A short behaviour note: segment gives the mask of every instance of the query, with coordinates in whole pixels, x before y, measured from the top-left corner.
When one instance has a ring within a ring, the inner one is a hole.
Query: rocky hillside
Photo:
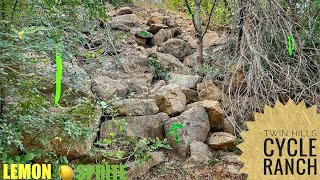
[[[80,120],[92,133],[85,139],[67,139],[57,136],[51,140],[49,149],[55,150],[59,155],[65,156],[73,163],[126,163],[129,168],[127,174],[130,179],[239,179],[243,178],[240,172],[241,164],[237,159],[238,151],[235,146],[240,141],[237,137],[237,117],[228,116],[230,102],[223,98],[225,93],[220,90],[221,81],[207,77],[194,70],[199,64],[195,57],[195,49],[197,45],[191,22],[187,17],[158,10],[146,9],[135,7],[124,7],[119,9],[110,9],[109,14],[110,18],[109,22],[101,22],[99,28],[106,29],[111,28],[109,33],[118,38],[106,40],[99,32],[93,33],[83,30],[83,34],[89,41],[88,47],[79,48],[79,52],[87,55],[80,56],[73,62],[64,62],[61,108],[51,108],[47,115],[53,117],[57,114],[67,114],[72,119]],[[170,146],[171,150],[156,151],[152,150],[150,155],[145,163],[129,162],[122,158],[121,154],[126,154],[126,149],[120,146],[131,146],[120,144],[116,147],[111,147],[106,139],[117,136],[113,133],[123,127],[118,124],[114,125],[114,119],[125,119],[125,134],[129,136],[162,140],[166,139]],[[204,38],[204,59],[211,59],[219,52],[226,49],[227,36],[210,30]],[[46,79],[46,77],[54,77],[55,65],[44,61],[37,63],[34,67],[24,70],[26,74],[32,74]],[[238,89],[244,78],[243,72],[239,72],[237,76],[231,78],[227,77],[222,79],[230,82]],[[24,145],[30,149],[39,147],[40,142],[33,142],[37,135],[24,138]],[[45,95],[53,94],[55,87],[48,87],[50,79],[39,86],[41,92]],[[21,101],[26,95],[14,96],[8,96],[5,100],[9,106]],[[80,106],[78,102],[80,97],[84,98],[91,102],[98,101],[102,108],[95,108],[86,103]],[[176,133],[170,133],[171,128],[178,124],[182,126]],[[100,52],[100,47],[107,45],[108,49]],[[53,133],[59,131],[61,127],[54,127]],[[102,54],[98,59],[92,52]],[[223,61],[214,61],[222,67]],[[110,154],[114,150],[117,158]],[[38,162],[44,162],[44,159],[37,159]]]
[[[191,21],[185,17],[161,11],[147,10],[140,8],[123,7],[109,12],[111,20],[107,25],[111,26],[113,34],[126,34],[124,38],[120,40],[114,50],[117,54],[110,56],[108,60],[100,62],[85,59],[80,57],[79,65],[91,80],[91,91],[104,101],[112,101],[112,107],[118,111],[118,118],[125,118],[127,123],[126,130],[127,134],[138,137],[157,138],[162,139],[166,138],[173,149],[168,151],[160,152],[153,152],[151,158],[143,165],[137,165],[133,163],[128,163],[131,169],[127,172],[130,178],[145,179],[157,179],[158,175],[164,179],[177,176],[181,179],[189,179],[205,177],[216,179],[224,178],[241,179],[242,175],[239,171],[241,164],[236,158],[235,147],[238,142],[236,126],[237,120],[233,117],[227,115],[228,103],[222,100],[222,92],[215,81],[192,72],[192,68],[198,65],[195,56],[196,40],[194,36]],[[206,59],[225,48],[224,43],[229,39],[225,36],[210,30],[204,38],[205,55]],[[109,125],[113,122],[104,115],[100,124],[100,130],[97,135],[101,139],[107,138],[110,131]],[[179,142],[177,143],[173,135],[168,135],[170,128],[176,123],[183,124],[184,128],[178,130]],[[99,39],[95,36],[89,36],[94,46],[99,46]],[[241,74],[236,79],[232,81],[241,81]],[[85,155],[85,151],[81,154],[75,154],[79,157]],[[166,168],[174,168],[171,172],[167,172]],[[197,171],[190,170],[197,167]],[[121,97],[116,101],[111,100]]]

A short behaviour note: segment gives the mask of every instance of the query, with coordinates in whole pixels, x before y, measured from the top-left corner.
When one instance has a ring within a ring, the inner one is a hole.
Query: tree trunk
[[[201,36],[199,37],[197,37],[197,51],[199,63],[202,64],[204,63],[203,54],[203,37]]]
[[[203,64],[203,40],[202,33],[201,16],[201,0],[195,0],[195,14],[194,18],[195,22],[195,30],[197,41],[197,58],[200,64]]]

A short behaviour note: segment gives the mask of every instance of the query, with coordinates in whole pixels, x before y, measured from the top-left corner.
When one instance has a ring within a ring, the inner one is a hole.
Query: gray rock
[[[151,86],[151,84],[154,74],[154,68],[148,64],[148,56],[139,51],[131,49],[129,49],[116,56],[112,56],[109,60],[104,61],[102,67],[96,70],[96,71],[92,77],[93,80],[92,89],[98,96],[104,100],[109,100],[116,96],[125,96],[129,92],[145,92],[146,88]]]
[[[187,108],[196,107],[194,106],[200,105],[204,107],[205,108],[209,118],[210,124],[210,128],[213,130],[218,129],[222,129],[223,127],[223,116],[224,118],[222,107],[221,109],[220,104],[218,101],[204,100],[205,101],[201,101],[197,102],[187,105]]]
[[[75,115],[70,114],[71,108],[78,108],[76,107],[60,107],[58,108],[54,107],[49,109],[46,113],[47,116],[52,116],[53,118],[57,114],[65,114],[65,117],[73,121],[76,121],[80,123],[89,128],[93,132],[87,137],[81,137],[76,139],[70,138],[66,134],[62,134],[62,131],[60,127],[54,126],[50,129],[50,135],[49,133],[46,139],[49,143],[48,147],[42,147],[41,142],[39,142],[39,136],[42,136],[41,132],[34,134],[29,134],[24,136],[23,143],[26,148],[30,150],[45,148],[49,151],[55,151],[58,155],[65,156],[68,158],[72,159],[81,157],[86,156],[91,149],[94,141],[96,137],[97,131],[102,113],[101,109],[96,109],[91,113],[90,118],[85,118],[79,119],[79,117]],[[63,137],[60,139],[55,139],[56,135]]]
[[[159,30],[168,28],[169,27],[163,24],[152,24],[149,29],[148,31],[153,34],[156,34]]]
[[[154,98],[161,112],[164,112],[168,114],[169,115],[181,113],[185,108],[186,102],[186,97],[184,93],[182,92],[180,87],[176,85],[165,85],[167,86],[162,86],[155,94]]]
[[[67,106],[67,104],[71,105],[75,105],[75,100],[80,97],[93,98],[93,94],[91,91],[91,80],[88,74],[81,68],[75,63],[63,62],[63,71],[61,91],[61,98],[59,102],[61,106]],[[44,62],[38,62],[33,65],[28,67],[28,69],[21,69],[27,74],[34,74],[32,75],[37,76],[41,79],[40,84],[37,86],[38,90],[44,94],[50,95],[55,94],[56,87],[54,82],[56,77],[56,69],[55,65],[48,64]]]
[[[127,134],[131,136],[151,138],[155,138],[157,137],[160,139],[164,139],[164,124],[169,118],[169,116],[165,113],[159,113],[159,114],[147,116],[145,116],[127,117],[127,122],[128,124],[126,130]]]
[[[210,126],[208,116],[204,108],[200,106],[196,106],[196,107],[190,109],[182,113],[180,116],[174,117],[170,119],[165,124],[165,132],[169,143],[173,149],[175,153],[182,157],[187,157],[188,152],[190,144],[192,141],[196,141],[205,142],[207,138],[208,133],[210,129]],[[179,129],[178,132],[179,141],[180,142],[176,143],[174,133],[169,136],[168,134],[170,130],[170,129],[174,123],[179,123],[184,125],[185,127],[183,129]]]
[[[190,168],[201,165],[208,165],[210,161],[213,156],[213,154],[208,146],[208,145],[198,141],[193,141],[190,145],[190,156],[185,162],[183,166],[183,168]]]
[[[141,116],[129,116],[117,117],[116,120],[125,119],[127,125],[125,128],[126,133],[130,136],[134,136],[144,138],[154,138],[159,137],[157,138],[162,139],[165,137],[164,134],[164,124],[169,118],[169,116],[165,113],[160,113],[155,115]],[[117,132],[117,130],[112,127],[112,121],[105,121],[101,126],[100,134],[100,138],[102,139],[107,138],[109,133],[112,132]]]
[[[160,52],[171,54],[181,60],[185,59],[184,58],[192,53],[190,44],[189,44],[182,40],[176,38],[172,38],[162,44],[161,45],[159,49],[159,53]]]
[[[126,15],[122,15],[111,18],[113,19],[110,22],[110,24],[113,29],[117,29],[129,31],[131,26],[132,27],[135,26],[138,22],[138,16],[134,14],[124,14]]]
[[[121,80],[111,78],[102,74],[101,75],[95,76],[93,79],[93,86],[92,90],[102,99],[105,100],[109,100],[115,97],[124,97],[129,91],[129,86]]]
[[[117,111],[118,115],[138,116],[151,115],[158,113],[159,109],[154,100],[155,99],[124,99],[126,100],[122,100],[112,103],[112,105]]]
[[[163,19],[163,24],[164,24],[170,27],[176,27],[177,25],[176,21],[175,20],[174,21],[172,17],[168,16],[164,16]]]
[[[157,12],[156,12],[152,14],[151,15],[147,22],[147,25],[150,26],[153,24],[159,24],[163,23],[163,17],[164,19],[163,15]]]
[[[156,52],[158,53],[153,53],[152,56],[155,56],[158,61],[163,69],[167,71],[179,73],[183,73],[188,71],[187,70],[186,66],[183,65],[179,59],[170,54],[160,53]]]
[[[166,29],[160,29],[153,37],[151,41],[151,44],[155,46],[161,45],[163,43],[172,37],[171,31]]]
[[[146,162],[142,164],[139,164],[135,162],[128,163],[128,167],[132,168],[128,171],[127,171],[126,175],[128,179],[128,180],[132,180],[133,178],[142,176],[143,175],[148,172],[151,168],[165,161],[165,157],[163,153],[161,152],[152,152],[151,154],[151,158]]]
[[[198,75],[187,75],[172,73],[170,73],[170,79],[168,80],[169,84],[174,84],[178,85],[182,87],[193,89],[195,89],[197,84],[201,82],[201,77]]]

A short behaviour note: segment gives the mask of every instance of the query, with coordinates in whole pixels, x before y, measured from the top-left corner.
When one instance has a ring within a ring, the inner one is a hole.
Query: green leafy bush
[[[164,69],[163,68],[159,62],[156,57],[150,56],[149,59],[148,63],[155,68],[155,74],[156,74],[154,78],[154,79],[159,80],[166,80],[170,79],[170,75],[168,71]]]
[[[160,149],[171,149],[171,148],[166,139],[161,140],[158,138],[152,139],[154,138],[141,138],[127,135],[126,130],[127,123],[125,119],[114,118],[118,115],[117,110],[113,109],[110,102],[100,102],[102,108],[105,109],[112,118],[107,125],[108,133],[106,137],[96,142],[96,145],[104,147],[108,151],[104,153],[104,156],[109,158],[121,160],[134,160],[138,163],[143,163],[150,158],[150,153]],[[118,101],[115,99],[111,101]]]
[[[94,0],[70,0],[66,1],[38,0],[3,0],[0,6],[0,124],[0,154],[5,156],[0,157],[2,162],[6,163],[17,162],[31,163],[35,159],[39,159],[46,158],[44,160],[56,163],[56,168],[61,163],[68,163],[67,157],[59,156],[53,151],[46,148],[53,138],[61,139],[70,138],[80,139],[91,135],[92,129],[88,128],[88,124],[92,118],[92,113],[96,109],[96,105],[88,99],[79,97],[79,101],[75,102],[75,106],[67,109],[55,107],[52,95],[43,94],[39,89],[43,88],[44,82],[52,82],[44,77],[40,77],[32,73],[25,73],[24,69],[27,69],[39,62],[54,63],[56,49],[56,45],[59,41],[64,45],[64,49],[62,53],[64,61],[72,61],[77,53],[78,47],[87,43],[82,34],[83,28],[92,27],[96,27],[99,23],[98,19],[106,20],[105,5],[106,1]],[[38,147],[31,146],[32,143],[37,143]],[[60,129],[56,132],[52,129]],[[34,157],[31,160],[31,153]],[[28,142],[24,141],[28,138]]]
[[[117,7],[121,6],[122,5],[126,5],[124,4],[128,5],[132,5],[133,1],[132,3],[132,0],[108,0],[109,3]]]

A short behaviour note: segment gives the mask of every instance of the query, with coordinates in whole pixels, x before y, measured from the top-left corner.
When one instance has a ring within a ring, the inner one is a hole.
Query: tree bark
[[[195,0],[195,14],[194,18],[196,30],[195,30],[197,41],[197,58],[200,64],[203,64],[203,38],[202,33],[201,16],[201,1],[203,0]]]

